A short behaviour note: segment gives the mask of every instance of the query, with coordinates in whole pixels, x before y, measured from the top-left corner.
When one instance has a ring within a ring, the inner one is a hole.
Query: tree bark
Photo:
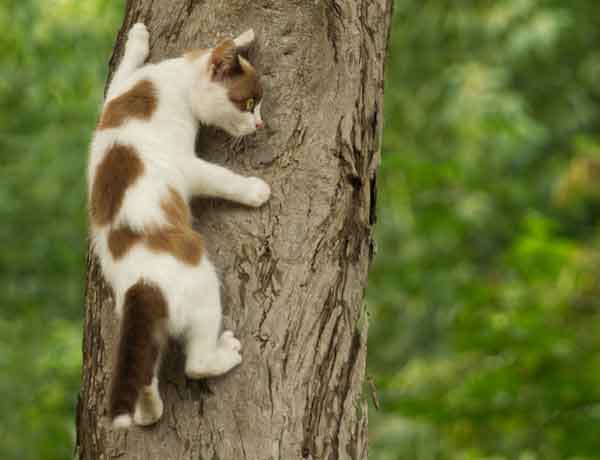
[[[391,16],[391,0],[324,0],[320,1],[226,0],[129,0],[110,64],[111,73],[120,58],[126,33],[135,22],[143,20],[150,30],[151,62],[178,55],[186,50],[215,44],[217,40],[254,28],[258,41],[250,51],[250,60],[257,66],[265,92],[262,113],[268,128],[241,143],[233,143],[222,133],[207,129],[200,130],[197,145],[199,155],[243,173],[263,177],[272,187],[272,198],[262,209],[254,210],[221,201],[196,200],[193,205],[195,223],[222,278],[225,327],[233,329],[244,345],[242,366],[220,378],[197,381],[185,380],[181,350],[172,343],[164,360],[160,387],[165,403],[164,417],[153,427],[122,432],[112,431],[107,420],[106,406],[117,327],[112,296],[93,254],[88,255],[82,387],[77,416],[76,459],[249,459],[367,459],[367,405],[363,391],[368,323],[363,298],[369,264],[373,253],[372,226],[375,220],[376,174],[380,148],[384,67]]]

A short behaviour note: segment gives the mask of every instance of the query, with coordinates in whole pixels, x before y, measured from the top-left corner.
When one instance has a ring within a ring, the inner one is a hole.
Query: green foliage
[[[74,415],[81,361],[81,323],[83,308],[83,285],[85,270],[85,170],[87,147],[101,98],[107,60],[123,5],[107,0],[82,1],[64,0],[49,2],[30,0],[10,0],[0,3],[0,153],[0,221],[0,240],[4,242],[0,255],[0,279],[2,306],[0,317],[0,392],[3,396],[0,401],[0,459],[66,459],[72,456],[74,437]]]
[[[437,2],[396,0],[386,97],[386,123],[380,193],[379,250],[367,293],[371,308],[370,371],[378,382],[382,411],[371,414],[371,457],[377,460],[409,459],[600,459],[600,438],[594,428],[600,420],[600,327],[598,292],[598,211],[600,195],[595,187],[600,173],[598,130],[600,126],[599,96],[600,56],[594,47],[600,37],[595,19],[600,16],[600,3],[589,1],[566,2],[529,0]]]

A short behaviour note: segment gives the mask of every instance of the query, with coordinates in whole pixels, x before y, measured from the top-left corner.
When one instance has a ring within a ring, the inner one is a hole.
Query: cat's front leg
[[[123,63],[127,62],[132,67],[137,68],[141,66],[149,55],[149,33],[144,23],[138,22],[129,31],[123,59]]]
[[[221,166],[210,163],[196,157],[194,160],[185,162],[181,168],[189,188],[192,194],[223,198],[232,201],[240,203],[248,206],[259,207],[269,199],[271,191],[269,185],[261,179],[256,177],[248,177],[240,175]]]
[[[146,27],[143,23],[136,23],[129,31],[124,53],[120,63],[111,81],[107,96],[107,100],[111,97],[113,89],[122,83],[133,74],[133,72],[143,65],[149,54],[149,33]]]

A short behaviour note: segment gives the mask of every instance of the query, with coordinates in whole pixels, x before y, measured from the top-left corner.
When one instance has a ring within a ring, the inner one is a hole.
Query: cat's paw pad
[[[240,351],[242,347],[241,346],[241,342],[237,339],[235,337],[232,331],[227,330],[223,332],[219,340],[219,346],[230,349],[234,351]]]
[[[258,207],[265,203],[269,199],[271,191],[269,185],[261,179],[256,177],[248,177],[247,180],[246,203],[251,206]]]

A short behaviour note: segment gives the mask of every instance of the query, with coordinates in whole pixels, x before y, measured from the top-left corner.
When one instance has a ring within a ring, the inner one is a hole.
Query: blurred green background
[[[600,30],[600,3],[596,0],[547,1],[537,0],[396,0],[386,87],[386,123],[379,187],[378,251],[367,296],[371,315],[369,373],[377,386],[380,409],[371,408],[370,427],[371,460],[579,460],[600,459],[600,221]],[[74,409],[79,382],[85,250],[84,173],[89,138],[101,100],[108,59],[123,10],[122,3],[108,0],[4,0],[0,5],[0,240],[4,243],[0,255],[0,459],[54,460],[71,458],[74,439]]]

